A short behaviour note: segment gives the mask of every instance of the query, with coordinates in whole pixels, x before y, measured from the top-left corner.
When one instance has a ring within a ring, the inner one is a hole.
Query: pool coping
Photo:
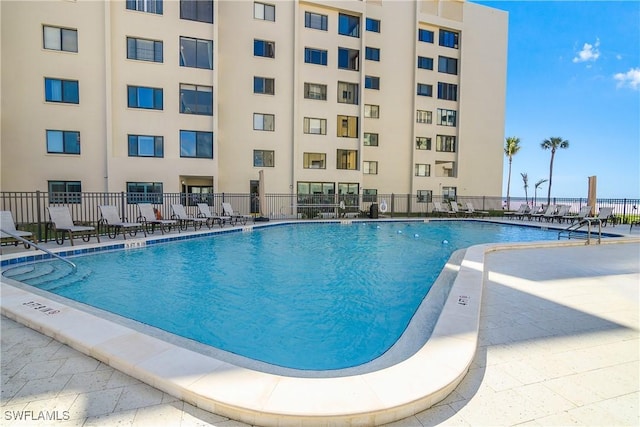
[[[463,379],[475,355],[477,345],[483,283],[485,279],[484,255],[493,251],[513,249],[585,245],[582,241],[547,241],[543,242],[475,245],[467,249],[459,271],[429,340],[412,356],[397,364],[374,372],[335,378],[302,378],[271,374],[244,368],[180,347],[11,285],[3,279],[0,302],[2,314],[91,356],[123,372],[200,408],[250,424],[264,425],[343,424],[384,424],[410,416],[432,406],[446,397]],[[609,239],[606,244],[627,242],[640,239]]]

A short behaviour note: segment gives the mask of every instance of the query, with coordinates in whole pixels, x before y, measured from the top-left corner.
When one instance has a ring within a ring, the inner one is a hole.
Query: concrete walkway
[[[486,276],[478,351],[467,377],[449,397],[432,408],[393,424],[398,426],[463,425],[640,425],[640,326],[639,313],[640,243],[630,243],[554,248],[523,249],[490,253],[486,258]],[[243,424],[203,411],[123,374],[48,337],[1,317],[1,425],[5,426],[163,426],[239,426]]]

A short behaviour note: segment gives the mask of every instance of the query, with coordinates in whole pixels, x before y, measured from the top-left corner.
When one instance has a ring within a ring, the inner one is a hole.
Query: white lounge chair
[[[198,216],[207,220],[209,228],[215,223],[217,222],[220,227],[224,227],[225,222],[231,222],[231,217],[227,216],[220,216],[213,213],[211,211],[208,204],[204,203],[199,203],[197,204],[199,211]]]
[[[157,215],[153,207],[150,203],[138,203],[138,208],[140,214],[137,220],[142,223],[147,227],[147,231],[151,233],[155,232],[155,225],[159,225],[162,235],[165,231],[165,227],[169,232],[171,227],[176,225],[178,221],[172,220],[166,220],[161,217]]]
[[[81,234],[83,241],[87,242],[91,239],[91,234],[95,234],[97,241],[100,242],[99,236],[95,227],[91,226],[76,226],[73,221],[69,207],[57,207],[49,206],[47,208],[51,221],[56,242],[61,245],[64,243],[64,234],[67,233],[72,247],[74,244],[73,238],[75,234]]]
[[[585,220],[588,220],[593,223],[600,221],[602,226],[606,226],[609,221],[611,221],[612,225],[615,226],[615,220],[613,216],[613,208],[609,207],[604,207],[599,210],[597,215],[593,217],[585,217]]]
[[[545,218],[549,218],[553,216],[557,209],[557,205],[549,204],[546,209],[542,212],[535,213],[529,216],[533,219],[537,218],[540,222],[543,217]]]
[[[234,212],[234,211],[230,203],[226,202],[222,202],[223,215],[230,217],[232,222],[233,221],[236,225],[239,221],[244,226],[248,220],[254,218],[249,215],[245,215]]]
[[[449,202],[450,208],[449,215],[452,215],[458,217],[461,212],[459,210],[458,205],[456,201],[451,201]]]
[[[31,232],[17,230],[11,211],[0,211],[0,240],[4,243],[13,242],[16,246],[21,241],[17,239],[14,237],[16,236],[30,241],[33,236]],[[28,243],[22,242],[27,249],[31,246]]]
[[[446,209],[442,206],[441,202],[434,201],[433,204],[433,208],[432,213],[436,214],[439,216],[441,216],[445,214],[450,215],[454,214],[455,213],[450,210]]]
[[[521,204],[517,211],[510,211],[504,212],[504,216],[508,218],[518,218],[522,219],[523,218],[530,213],[530,207],[525,203],[526,204]]]
[[[586,217],[590,214],[593,208],[594,207],[586,205],[580,208],[579,212],[577,214],[573,215],[570,214],[564,215],[562,219],[572,223],[583,220]]]
[[[480,216],[484,216],[489,215],[489,211],[482,211],[476,210],[471,202],[466,202],[466,204],[467,210],[463,212],[468,216],[473,216],[477,215]]]
[[[558,207],[556,211],[552,214],[549,220],[553,222],[557,219],[559,223],[561,222],[564,217],[568,214],[570,207],[571,206],[565,205],[558,205]]]
[[[190,222],[194,226],[194,231],[202,227],[203,224],[205,224],[210,228],[208,221],[204,218],[194,217],[187,214],[183,205],[181,204],[172,204],[171,206],[173,213],[173,219],[177,220],[179,225],[181,229],[186,230]]]
[[[121,230],[123,237],[126,241],[126,236],[127,232],[132,237],[136,235],[138,230],[142,230],[146,238],[146,231],[142,223],[136,222],[124,222],[120,217],[116,206],[112,205],[98,205],[101,217],[99,224],[103,224],[106,228],[107,234],[112,239],[116,237]]]

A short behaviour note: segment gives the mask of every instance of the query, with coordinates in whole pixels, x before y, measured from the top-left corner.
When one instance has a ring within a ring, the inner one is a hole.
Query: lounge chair
[[[434,201],[433,204],[433,208],[432,213],[436,214],[439,216],[441,216],[445,214],[449,215],[453,215],[455,213],[454,212],[450,210],[444,209],[441,203],[442,202],[438,202]]]
[[[57,207],[49,206],[47,208],[54,232],[56,243],[62,245],[64,242],[64,234],[67,233],[72,246],[74,245],[73,236],[79,233],[82,237],[83,241],[88,242],[90,239],[92,234],[94,234],[99,244],[100,241],[99,236],[95,227],[91,226],[76,226],[73,221],[71,213],[67,206]]]
[[[572,223],[583,220],[584,218],[590,214],[593,208],[592,206],[585,206],[581,207],[578,213],[574,215],[568,214],[564,216],[563,215],[563,219],[567,221]]]
[[[176,225],[178,221],[172,220],[166,220],[156,215],[153,206],[149,203],[138,203],[138,207],[140,215],[137,220],[138,221],[144,224],[148,232],[153,233],[155,229],[155,225],[159,225],[162,235],[165,231],[165,227],[169,232],[171,227]]]
[[[512,211],[504,212],[504,216],[508,218],[524,218],[524,216],[529,214],[530,210],[528,204],[521,204],[517,211]]]
[[[530,218],[532,219],[536,219],[540,222],[542,218],[551,218],[556,211],[558,206],[550,204],[547,207],[543,212],[536,213],[531,215]]]
[[[17,230],[11,211],[0,211],[0,240],[4,243],[13,243],[17,246],[20,241],[14,237],[16,236],[30,241],[33,236],[31,232]],[[22,242],[27,249],[31,246],[28,243]]]
[[[543,214],[545,210],[543,205],[539,205],[541,206],[535,206],[530,209],[527,213],[523,214],[522,214],[521,218],[523,221],[526,217],[526,219],[531,220],[533,219],[534,215]]]
[[[558,205],[557,209],[551,216],[548,220],[552,222],[556,220],[560,223],[564,217],[568,214],[570,207],[571,206],[565,205]]]
[[[119,232],[122,232],[123,237],[126,241],[126,236],[127,232],[132,237],[136,235],[138,230],[142,230],[146,238],[146,231],[142,223],[136,222],[125,222],[120,218],[117,207],[113,205],[98,205],[101,217],[99,224],[102,224],[106,227],[107,235],[113,239],[117,236]]]
[[[489,215],[489,211],[480,211],[476,210],[471,202],[466,202],[466,204],[467,210],[463,212],[468,216],[474,216],[476,215],[481,216],[485,216]]]
[[[609,221],[611,221],[612,225],[615,226],[615,219],[612,213],[614,208],[608,207],[604,207],[599,210],[597,215],[593,217],[586,217],[583,219],[591,221],[592,223],[600,221],[602,226],[606,226]]]
[[[198,217],[206,219],[210,229],[214,223],[218,223],[220,227],[224,227],[225,222],[231,222],[231,217],[227,216],[220,216],[216,214],[211,212],[208,204],[204,203],[198,203],[197,205],[199,210]]]
[[[186,230],[190,222],[194,226],[194,231],[200,229],[204,223],[210,228],[211,228],[206,218],[194,217],[187,214],[183,205],[181,204],[172,204],[171,206],[173,213],[172,218],[176,220],[181,229]]]
[[[247,221],[253,217],[249,215],[246,215],[235,213],[230,203],[226,202],[222,202],[223,215],[230,217],[232,222],[236,224],[239,222],[243,225],[245,225]]]
[[[451,216],[452,215],[456,217],[458,217],[461,212],[459,210],[458,205],[456,201],[450,201],[449,203],[450,207],[450,211],[449,215]]]

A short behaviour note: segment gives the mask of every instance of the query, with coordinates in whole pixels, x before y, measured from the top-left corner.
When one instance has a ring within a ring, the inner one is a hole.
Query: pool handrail
[[[52,257],[56,258],[68,264],[72,267],[73,271],[76,272],[77,268],[76,264],[54,253],[32,241],[30,241],[11,232],[3,229],[0,229],[1,232],[5,233],[27,245],[30,245],[48,254]]]

